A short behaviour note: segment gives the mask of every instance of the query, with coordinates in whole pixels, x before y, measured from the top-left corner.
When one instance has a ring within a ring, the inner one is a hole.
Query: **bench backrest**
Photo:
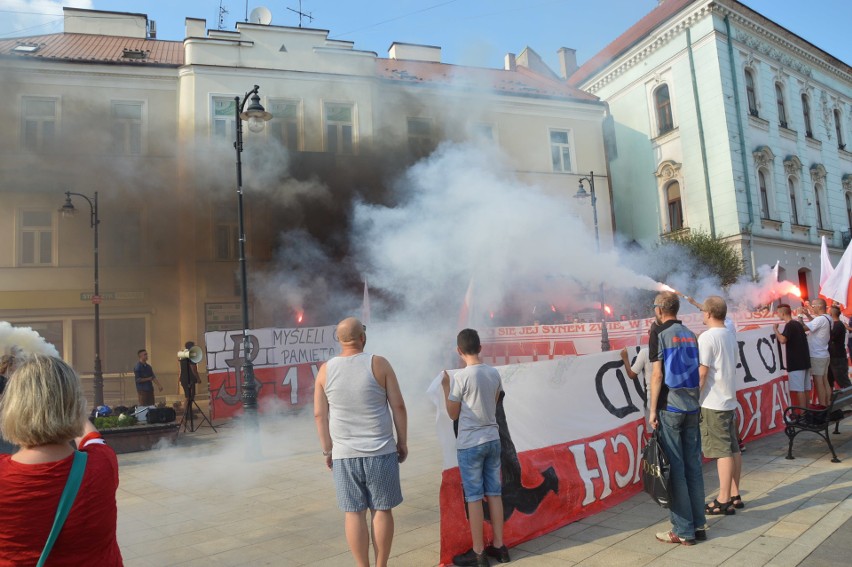
[[[852,405],[852,386],[832,392],[830,408],[835,410],[840,409],[848,405]]]

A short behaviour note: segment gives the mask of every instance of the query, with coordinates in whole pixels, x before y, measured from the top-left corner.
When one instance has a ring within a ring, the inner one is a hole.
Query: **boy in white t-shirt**
[[[698,337],[700,390],[702,451],[706,459],[716,459],[720,486],[719,497],[705,507],[705,513],[709,515],[729,515],[735,513],[735,509],[744,507],[739,491],[742,460],[735,417],[737,408],[736,387],[736,372],[738,353],[736,337],[725,325],[727,307],[724,299],[718,296],[711,296],[705,300],[702,311],[707,330]]]
[[[464,490],[472,539],[472,549],[453,558],[453,564],[461,566],[488,567],[489,563],[488,556],[495,557],[501,564],[510,561],[508,551],[503,542],[503,515],[501,469],[501,447],[496,415],[498,399],[502,390],[502,382],[496,369],[483,363],[480,357],[481,345],[478,333],[472,329],[463,329],[457,336],[457,350],[467,366],[455,374],[452,385],[448,374],[444,370],[442,384],[447,411],[452,420],[458,420],[457,449],[458,462]],[[485,547],[483,534],[484,512],[482,501],[484,497],[488,499],[493,535],[493,545]]]

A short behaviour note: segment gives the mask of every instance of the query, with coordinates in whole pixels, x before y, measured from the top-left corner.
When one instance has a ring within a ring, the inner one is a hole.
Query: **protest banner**
[[[647,396],[644,384],[627,378],[617,351],[498,367],[506,394],[503,405],[511,439],[501,441],[503,456],[504,541],[510,547],[618,504],[641,490],[639,465],[645,424],[644,408]],[[770,327],[738,332],[740,359],[738,367],[738,420],[741,436],[746,440],[755,439],[783,429],[783,408],[790,404],[781,348]],[[453,556],[470,548],[470,533],[466,520],[452,424],[447,416],[438,375],[428,390],[436,406],[436,426],[444,463],[440,497],[441,563],[450,564]],[[633,357],[638,349],[634,347],[629,351]],[[486,540],[491,534],[486,527]]]
[[[273,408],[277,411],[313,405],[314,380],[321,364],[325,361],[339,353],[340,349],[335,332],[335,326],[296,328],[266,328],[247,331],[251,347],[249,351],[257,385],[258,410],[262,412]],[[205,333],[210,396],[210,414],[213,419],[232,417],[241,413],[243,343],[241,331],[216,331]]]

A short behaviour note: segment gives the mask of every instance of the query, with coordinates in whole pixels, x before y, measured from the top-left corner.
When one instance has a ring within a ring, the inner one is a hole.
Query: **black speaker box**
[[[147,422],[151,424],[170,423],[176,421],[176,413],[174,409],[166,407],[167,408],[150,408],[147,413]]]

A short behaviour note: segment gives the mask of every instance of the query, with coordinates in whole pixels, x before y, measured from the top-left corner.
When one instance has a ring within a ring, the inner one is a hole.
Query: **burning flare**
[[[666,284],[657,282],[656,291],[665,292],[676,292],[676,290]]]

